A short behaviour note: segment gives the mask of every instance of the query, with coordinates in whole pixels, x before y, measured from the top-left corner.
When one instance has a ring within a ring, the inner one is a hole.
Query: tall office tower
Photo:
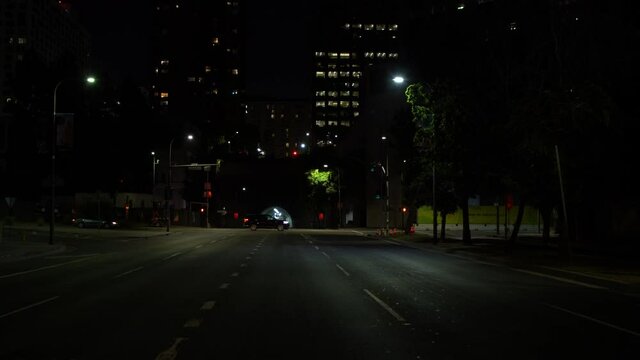
[[[362,118],[362,113],[373,83],[379,69],[387,69],[390,64],[398,63],[399,56],[399,26],[396,22],[370,21],[348,21],[343,23],[332,32],[324,33],[314,54],[313,92],[314,144],[319,147],[336,147],[352,130]]]
[[[225,138],[235,133],[235,127],[242,119],[244,111],[240,105],[240,98],[244,92],[244,66],[243,61],[244,41],[241,1],[201,0],[187,0],[183,1],[155,0],[154,31],[154,46],[155,78],[152,91],[154,108],[169,119],[171,129],[177,129],[187,125],[192,125],[203,131],[210,143],[209,148],[225,143]]]
[[[87,64],[89,52],[89,35],[76,19],[67,1],[49,0],[1,0],[0,6],[0,192],[7,194],[19,194],[21,191],[29,196],[34,196],[33,189],[41,186],[40,179],[33,175],[33,166],[24,166],[42,159],[42,155],[48,151],[49,137],[51,125],[52,98],[55,84],[65,76],[73,72],[81,72]]]

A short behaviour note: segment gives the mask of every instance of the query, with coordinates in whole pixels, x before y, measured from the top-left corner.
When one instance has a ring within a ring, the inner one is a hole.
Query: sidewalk
[[[413,234],[396,233],[396,235],[383,238],[408,246],[428,251],[436,251],[477,261],[481,261],[542,274],[548,277],[561,278],[618,291],[640,297],[640,262],[636,261],[637,256],[633,254],[625,256],[599,253],[592,248],[572,244],[572,253],[570,257],[561,257],[554,239],[550,245],[543,244],[541,236],[536,232],[532,232],[520,234],[519,238],[512,250],[507,252],[507,242],[503,236],[496,236],[495,231],[472,231],[472,245],[467,245],[462,242],[462,232],[453,230],[447,232],[447,239],[434,244],[431,231],[420,230]],[[376,231],[372,230],[367,235],[371,237],[378,237]]]
[[[26,223],[16,223],[18,224],[0,226],[0,263],[22,260],[37,257],[48,256],[66,252],[67,246],[60,239],[73,237],[78,238],[93,236],[110,237],[125,237],[136,238],[156,236],[166,236],[165,228],[152,228],[136,227],[129,229],[121,229],[117,230],[105,229],[81,229],[74,226],[57,224],[54,230],[54,238],[53,244],[49,244],[50,230],[48,224]]]

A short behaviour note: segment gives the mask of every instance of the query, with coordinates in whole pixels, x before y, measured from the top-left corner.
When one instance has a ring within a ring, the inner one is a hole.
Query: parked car
[[[282,231],[289,228],[289,222],[285,220],[279,219],[267,214],[249,214],[243,218],[243,226],[248,227],[253,231],[257,230],[259,228],[271,228],[279,230],[277,231]]]
[[[109,229],[118,227],[119,223],[115,220],[110,221],[97,219],[87,218],[82,217],[80,218],[76,218],[72,220],[73,224],[80,228],[109,228]]]

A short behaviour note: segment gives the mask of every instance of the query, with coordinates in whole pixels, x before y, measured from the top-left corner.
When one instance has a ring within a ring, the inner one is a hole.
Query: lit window
[[[169,60],[162,60],[161,59],[160,64],[164,66],[169,65]]]
[[[196,80],[196,78],[194,77],[188,77],[187,80],[189,82],[195,82]]]
[[[27,43],[27,39],[22,37],[19,37],[18,40],[18,44],[25,44]]]
[[[218,37],[214,37],[212,40],[212,45],[214,46],[218,44],[219,44],[219,39]]]
[[[328,77],[331,78],[337,78],[338,76],[338,72],[336,71],[329,71],[328,73]]]
[[[319,107],[325,107],[326,105],[325,101],[316,101],[316,105],[314,106]]]
[[[336,101],[328,101],[328,106],[331,107],[336,107],[338,106],[338,102]]]
[[[328,64],[327,67],[329,69],[336,69],[337,67],[337,65],[335,64]]]
[[[318,78],[325,78],[325,72],[321,71],[316,71],[315,77],[316,76]]]
[[[350,127],[350,121],[346,120],[342,120],[340,123],[341,126]]]
[[[347,23],[344,25],[345,29],[350,29],[351,25],[348,23]]]
[[[333,59],[337,59],[338,57],[338,53],[334,52],[332,52],[328,54],[329,58]]]
[[[376,54],[377,58],[386,58],[386,53],[382,52],[379,52]]]
[[[359,108],[359,102],[357,101],[353,101],[352,103],[352,107],[355,108]]]
[[[373,58],[375,54],[374,52],[365,52],[365,58]]]
[[[167,92],[161,92],[160,95],[161,98],[167,98],[169,97],[169,93]]]
[[[350,57],[350,53],[340,53],[339,55],[340,59],[349,59]]]
[[[347,71],[340,71],[340,77],[349,77],[349,72]]]
[[[460,3],[457,7],[458,10],[463,10],[465,7],[466,6],[462,3]]]
[[[206,66],[205,67],[205,73],[210,73],[212,71],[212,67],[208,65]]]
[[[393,31],[397,31],[398,29],[398,25],[396,24],[392,24],[394,25],[389,25],[388,30]]]
[[[386,29],[386,25],[382,24],[377,24],[376,26],[376,30],[381,31],[379,30],[384,30]]]
[[[389,53],[389,58],[398,58],[398,53]]]
[[[356,117],[357,117],[361,114],[357,111],[355,111],[354,113],[353,111],[353,116]]]
[[[509,30],[513,31],[517,30],[517,24],[516,22],[512,22],[511,24],[510,22],[509,29]]]
[[[353,82],[352,84],[351,82],[351,87],[353,88],[357,88],[359,87],[359,83],[357,82]]]
[[[315,125],[319,127],[324,127],[326,124],[327,123],[323,120],[316,120]]]
[[[231,72],[233,75],[237,75],[239,74],[239,70],[237,69],[232,69]]]
[[[365,30],[372,30],[374,29],[374,25],[372,24],[366,24],[364,27]]]
[[[168,100],[163,100],[165,101],[161,101],[160,104],[162,106],[168,106]]]
[[[327,94],[326,93],[323,89],[323,91],[316,91],[316,96],[319,97],[323,97]]]
[[[361,29],[362,28],[362,24],[353,24],[352,27],[357,29]]]
[[[359,97],[359,91],[353,91],[352,93],[353,97]]]
[[[231,95],[238,95],[238,90],[232,90],[231,93]]]
[[[355,71],[352,73],[353,77],[358,78],[360,78],[362,76],[362,72],[358,71]]]
[[[336,126],[338,125],[338,121],[334,120],[329,120],[328,123],[329,126]]]
[[[349,105],[349,101],[343,101],[345,100],[341,101],[340,102],[340,107],[343,108],[348,108],[350,104]]]
[[[318,57],[322,57],[326,56],[326,53],[324,52],[315,52],[315,56]]]
[[[328,91],[327,93],[329,97],[336,97],[338,96],[338,92],[336,91]]]
[[[350,96],[350,91],[346,90],[348,91],[340,91],[340,96],[342,97],[346,97]]]

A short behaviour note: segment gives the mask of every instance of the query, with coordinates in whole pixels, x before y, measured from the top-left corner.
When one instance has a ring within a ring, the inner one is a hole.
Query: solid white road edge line
[[[49,298],[39,302],[29,305],[13,311],[0,315],[0,319],[3,318],[10,316],[28,309],[53,301],[59,298],[61,296],[55,296],[50,298]]]
[[[567,309],[557,306],[546,303],[543,304],[547,306],[557,310],[565,312],[578,317],[583,318],[602,325],[624,332],[635,336],[640,337],[640,333],[635,332],[606,322],[601,320],[596,319]]]
[[[112,278],[114,279],[122,277],[132,273],[143,269],[143,267],[139,267],[128,271],[115,276]]]

